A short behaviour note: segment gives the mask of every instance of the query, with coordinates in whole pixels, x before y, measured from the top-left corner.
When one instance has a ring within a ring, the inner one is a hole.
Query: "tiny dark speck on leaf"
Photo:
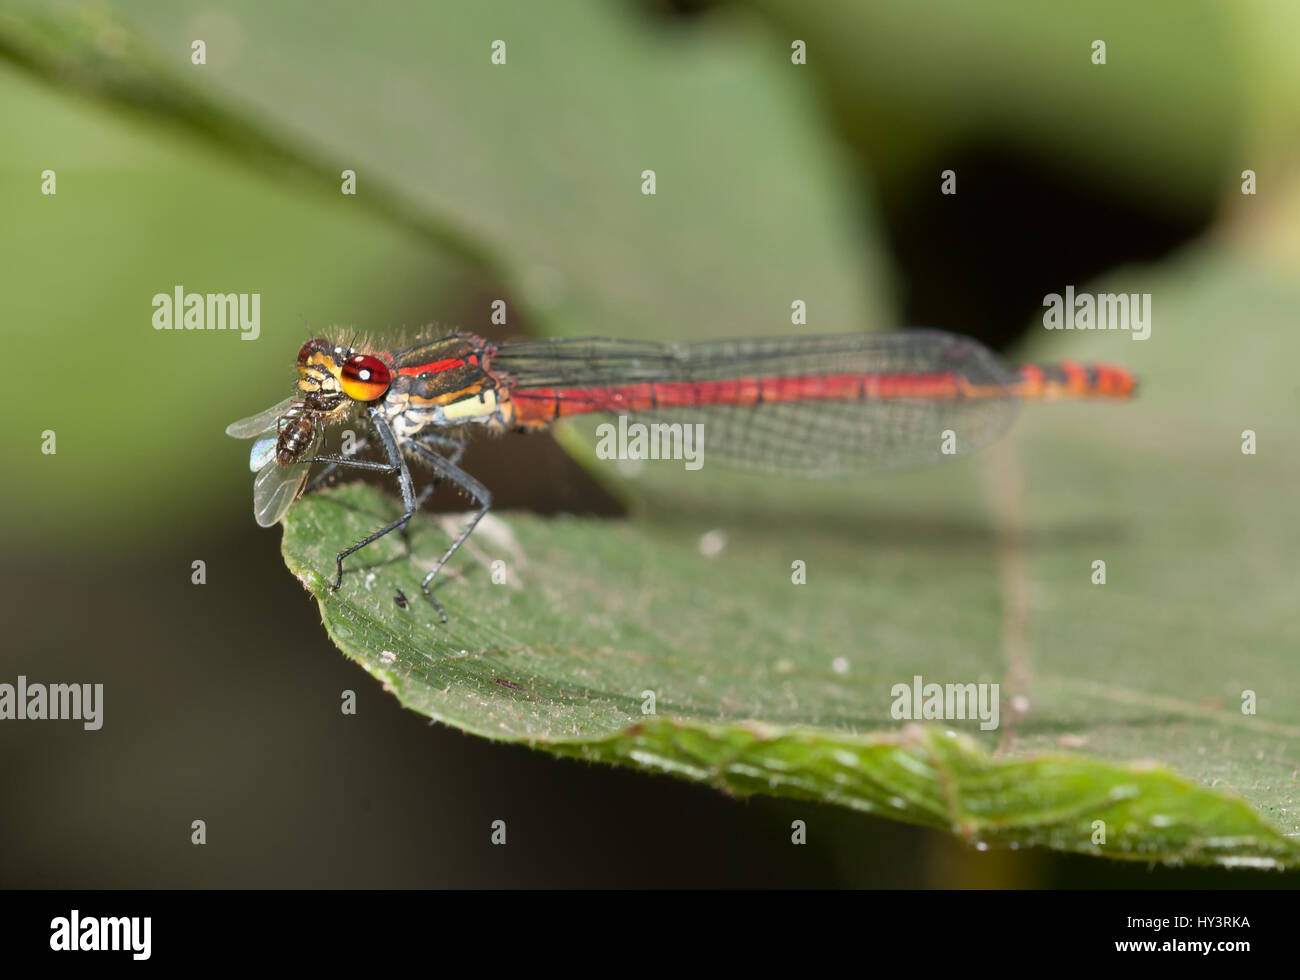
[[[522,686],[502,677],[494,677],[494,683],[515,690],[522,691],[523,687]]]

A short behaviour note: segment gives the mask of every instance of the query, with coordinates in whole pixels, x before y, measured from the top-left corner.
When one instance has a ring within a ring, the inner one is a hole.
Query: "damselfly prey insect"
[[[429,491],[417,497],[407,459],[430,466],[436,484],[445,478],[476,502],[475,513],[421,583],[445,623],[446,613],[429,586],[491,507],[491,496],[481,483],[458,466],[475,427],[493,432],[541,430],[565,416],[598,413],[663,424],[702,423],[709,458],[756,471],[818,477],[935,462],[984,447],[1009,428],[1020,400],[1071,397],[1127,398],[1136,390],[1133,376],[1122,368],[1071,363],[1010,369],[990,350],[971,339],[933,329],[888,333],[670,344],[602,339],[561,339],[495,344],[472,334],[455,333],[393,351],[323,339],[311,339],[299,350],[297,392],[276,406],[227,427],[229,436],[253,439],[254,517],[262,527],[277,524],[303,490],[312,463],[327,463],[322,478],[342,466],[396,475],[404,514],[338,553],[333,591],[342,585],[344,559],[409,522]],[[366,418],[383,448],[383,461],[320,452],[328,428]]]

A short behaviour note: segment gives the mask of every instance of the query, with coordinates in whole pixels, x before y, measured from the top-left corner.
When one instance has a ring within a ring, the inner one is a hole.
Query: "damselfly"
[[[494,344],[472,334],[456,333],[391,351],[325,339],[310,340],[299,350],[297,393],[276,406],[227,427],[229,436],[256,439],[250,457],[256,522],[265,527],[279,522],[304,488],[312,463],[326,463],[322,478],[342,466],[396,475],[404,514],[337,554],[333,591],[342,585],[344,559],[409,522],[433,485],[446,478],[476,502],[474,515],[421,582],[424,594],[447,620],[429,585],[492,506],[489,492],[459,465],[471,431],[537,431],[566,416],[600,413],[662,424],[702,423],[709,458],[751,470],[817,477],[936,462],[984,447],[1008,428],[1021,400],[1072,397],[1126,398],[1136,390],[1133,376],[1122,368],[1072,363],[1011,369],[986,347],[968,338],[934,330],[672,344],[601,339],[563,339]],[[327,429],[365,417],[383,449],[383,462],[320,452]],[[434,484],[417,498],[407,458],[432,468]]]

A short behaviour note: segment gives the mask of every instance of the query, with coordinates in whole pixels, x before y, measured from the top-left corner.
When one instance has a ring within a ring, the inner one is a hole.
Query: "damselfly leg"
[[[430,448],[442,458],[448,461],[454,466],[458,465],[467,448],[467,443],[459,439],[430,432],[417,437],[416,441]],[[441,472],[435,471],[433,479],[420,493],[417,499],[417,506],[422,506],[434,492],[445,477]]]
[[[479,509],[421,583],[425,596],[439,609],[445,623],[446,619],[441,606],[430,590],[430,584],[447,562],[456,552],[491,508],[491,495],[481,483],[462,470],[453,462],[444,458],[422,441],[412,442],[412,451],[435,470],[435,482],[444,477],[478,502]]]
[[[459,463],[467,448],[467,443],[462,440],[433,433],[429,433],[419,437],[420,441],[428,443],[454,465]],[[331,463],[314,476],[306,485],[304,492],[311,493],[321,488],[341,467],[349,464],[341,461],[336,461]],[[436,474],[431,482],[420,491],[417,497],[417,507],[422,506],[430,497],[444,478],[441,474]],[[352,453],[348,454],[349,460],[363,452],[369,447],[369,439],[364,438],[357,441]],[[315,457],[313,461],[322,461],[326,457]]]
[[[431,433],[408,443],[410,450],[434,469],[434,480],[416,497],[412,478],[391,428],[377,406],[372,406],[367,412],[387,455],[387,462],[358,459],[351,455],[325,454],[312,457],[308,462],[324,462],[329,464],[322,476],[344,467],[397,475],[404,508],[402,516],[377,530],[336,555],[336,578],[329,588],[335,592],[342,586],[343,562],[346,558],[390,533],[406,526],[419,508],[442,480],[447,479],[474,498],[481,509],[444,554],[435,567],[422,581],[423,594],[434,606],[443,622],[447,622],[447,613],[428,585],[468,536],[490,507],[490,496],[485,488],[456,465],[466,450],[466,443],[452,437]],[[446,458],[438,450],[448,452]],[[358,448],[367,445],[364,440]]]
[[[416,511],[417,504],[410,474],[389,426],[377,406],[370,406],[368,413],[384,446],[388,461],[382,462],[355,459],[351,456],[328,454],[313,457],[308,462],[326,462],[336,466],[347,466],[360,469],[397,475],[405,511],[402,517],[392,522],[336,555],[336,578],[330,589],[335,592],[342,585],[343,559],[407,523]]]
[[[337,462],[333,462],[311,478],[304,490],[305,493],[310,493],[321,488],[332,475],[344,464]],[[356,442],[352,453],[348,454],[349,459],[359,454],[368,448],[370,440],[363,438]]]

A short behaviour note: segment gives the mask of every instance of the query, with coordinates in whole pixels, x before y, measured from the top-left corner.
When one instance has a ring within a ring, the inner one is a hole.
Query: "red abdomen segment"
[[[1136,394],[1137,382],[1133,374],[1125,369],[1109,365],[1087,365],[1068,361],[1053,365],[1025,365],[1019,368],[1020,379],[1016,392],[1019,397],[1035,399],[1078,398],[1129,398]]]
[[[745,378],[683,382],[669,381],[591,388],[548,388],[514,391],[517,421],[524,423],[544,423],[565,416],[595,412],[608,413],[636,413],[706,406],[747,406],[796,402],[857,400],[867,398],[926,397],[937,398],[954,397],[956,380],[954,375],[908,375],[878,376],[843,373],[817,376]]]
[[[750,406],[798,402],[918,399],[944,401],[978,398],[1128,398],[1135,392],[1136,381],[1127,370],[1110,366],[1064,362],[1058,365],[1027,365],[1020,368],[1018,380],[1010,384],[973,381],[956,373],[862,374],[845,373],[814,376],[746,378],[688,382],[670,381],[583,388],[544,388],[514,391],[515,421],[522,426],[544,424],[566,416],[591,413],[640,413],[708,406]]]

